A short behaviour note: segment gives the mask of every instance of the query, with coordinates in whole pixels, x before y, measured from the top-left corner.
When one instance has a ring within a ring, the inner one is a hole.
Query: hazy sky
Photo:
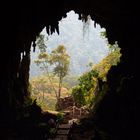
[[[47,48],[47,52],[51,52],[52,49],[57,47],[57,46],[62,44],[66,47],[68,52],[71,57],[72,55],[71,62],[71,69],[78,72],[82,73],[86,70],[86,66],[89,61],[92,61],[93,63],[97,63],[100,61],[108,54],[107,39],[105,39],[101,38],[100,33],[100,32],[105,31],[105,29],[100,27],[100,25],[96,24],[96,29],[94,26],[94,22],[93,20],[89,20],[88,23],[85,24],[82,22],[83,21],[78,19],[79,17],[80,16],[73,11],[69,11],[71,12],[67,13],[67,17],[61,19],[63,20],[59,21],[59,29],[60,33],[58,36],[57,32],[56,32],[49,36],[47,35],[45,27],[43,30],[41,33],[41,34],[45,34],[46,37],[48,37],[48,39],[46,42]],[[40,72],[39,68],[34,64],[34,59],[36,59],[38,54],[38,49],[36,49],[36,53],[33,53],[31,56],[31,61],[30,74],[31,76],[38,75]],[[81,64],[82,59],[84,62],[85,60],[85,64]]]

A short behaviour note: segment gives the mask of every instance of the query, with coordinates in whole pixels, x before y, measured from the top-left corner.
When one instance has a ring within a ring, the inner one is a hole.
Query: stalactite
[[[84,14],[82,14],[81,18],[82,16],[82,21],[86,23],[87,19],[88,21],[88,16]]]
[[[50,31],[51,29],[51,33],[52,35],[55,31],[55,26],[53,25],[51,25]]]
[[[32,45],[33,47],[33,52],[35,52],[36,44],[34,40]]]
[[[96,29],[96,22],[94,20],[94,26]]]
[[[55,27],[58,34],[59,34],[59,25],[57,21],[56,26],[57,27]]]
[[[79,15],[79,20],[83,19],[82,18],[81,12]]]
[[[48,25],[46,25],[46,31],[48,34],[49,36],[50,32],[50,26]]]

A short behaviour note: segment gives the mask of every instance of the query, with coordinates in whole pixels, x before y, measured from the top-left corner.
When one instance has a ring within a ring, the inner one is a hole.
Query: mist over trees
[[[70,75],[80,75],[84,72],[88,71],[89,69],[86,65],[91,62],[95,64],[99,63],[104,57],[108,55],[109,51],[106,38],[102,38],[101,36],[101,32],[106,30],[102,28],[97,24],[95,29],[94,25],[94,21],[90,20],[89,19],[88,25],[86,25],[82,22],[83,21],[78,19],[78,15],[73,12],[75,11],[70,11],[72,12],[67,13],[67,17],[62,19],[59,23],[59,28],[60,32],[59,36],[56,32],[51,35],[47,35],[45,27],[41,34],[44,35],[45,44],[47,47],[46,51],[49,53],[55,48],[59,45],[65,45],[67,51],[71,58],[70,67]],[[39,50],[37,45],[35,53],[32,53],[31,57],[31,61],[30,74],[31,77],[39,75],[42,73],[40,69],[34,64],[34,61],[37,57],[39,53]]]

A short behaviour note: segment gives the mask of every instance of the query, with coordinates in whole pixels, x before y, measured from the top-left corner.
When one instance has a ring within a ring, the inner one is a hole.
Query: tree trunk
[[[57,99],[58,101],[58,97],[57,92],[54,86],[51,78],[49,73],[48,68],[45,64],[44,62],[43,65],[45,67],[47,74],[48,78],[53,89],[55,93]]]
[[[59,95],[58,97],[57,92],[53,84],[53,82],[50,76],[48,70],[47,72],[48,78],[53,89],[55,93],[55,94],[58,101]]]
[[[58,95],[58,99],[60,99],[61,95],[62,82],[62,78],[61,76],[59,80],[59,84]]]

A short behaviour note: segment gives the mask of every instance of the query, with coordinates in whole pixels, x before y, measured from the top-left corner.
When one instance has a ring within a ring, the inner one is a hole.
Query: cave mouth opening
[[[44,111],[46,110],[57,111],[55,110],[67,111],[68,107],[71,111],[75,105],[77,109],[86,108],[93,108],[95,103],[98,102],[98,97],[100,93],[99,80],[103,81],[107,81],[107,74],[111,66],[116,66],[120,60],[121,54],[117,42],[111,45],[108,41],[106,37],[106,29],[102,28],[92,20],[90,16],[87,16],[87,20],[79,20],[79,16],[73,10],[67,13],[67,17],[62,19],[59,23],[59,35],[57,31],[55,31],[51,34],[47,33],[45,27],[42,31],[36,40],[36,51],[31,54],[30,76],[31,94],[32,100],[37,99],[37,103]],[[57,95],[61,93],[61,98]],[[49,31],[51,33],[51,26]],[[62,55],[65,56],[63,59]],[[61,65],[66,67],[59,66]],[[68,61],[64,60],[68,59]],[[59,70],[62,69],[63,71]]]

